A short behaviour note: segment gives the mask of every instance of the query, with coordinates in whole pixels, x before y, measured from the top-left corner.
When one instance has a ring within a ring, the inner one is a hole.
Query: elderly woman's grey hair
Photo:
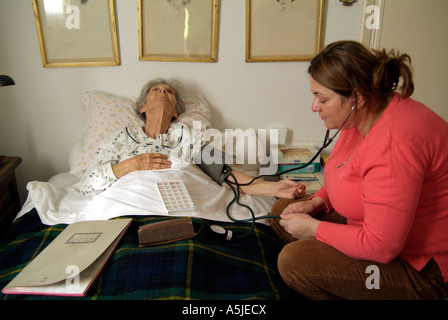
[[[165,84],[170,86],[175,92],[176,101],[177,101],[176,105],[176,109],[178,113],[178,115],[182,114],[185,110],[185,104],[182,97],[182,87],[180,83],[174,79],[170,79],[158,78],[148,81],[143,87],[141,91],[140,95],[136,101],[136,108],[137,112],[141,115],[142,119],[146,121],[146,117],[145,114],[141,114],[139,111],[141,107],[145,104],[146,98],[152,87],[162,84]]]

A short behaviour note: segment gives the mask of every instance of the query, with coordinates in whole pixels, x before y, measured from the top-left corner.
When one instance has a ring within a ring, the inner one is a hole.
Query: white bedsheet
[[[190,216],[219,221],[230,221],[226,214],[226,207],[234,196],[232,191],[215,183],[195,165],[174,160],[171,169],[148,171],[139,171],[131,173],[121,178],[109,188],[99,194],[87,196],[81,195],[78,190],[79,179],[67,173],[55,176],[48,182],[33,181],[28,183],[28,198],[18,217],[35,207],[42,222],[47,225],[68,224],[79,221],[92,220],[105,220],[121,216],[169,215],[164,212],[163,205],[156,189],[155,182],[182,179],[186,186],[196,208],[196,212],[192,214],[178,214],[177,216]],[[251,207],[256,216],[263,216],[268,214],[275,200],[274,197],[251,196],[242,194],[239,201]],[[251,217],[249,210],[234,203],[230,208],[230,213],[234,219],[246,219]],[[268,224],[268,220],[258,220],[257,222]]]

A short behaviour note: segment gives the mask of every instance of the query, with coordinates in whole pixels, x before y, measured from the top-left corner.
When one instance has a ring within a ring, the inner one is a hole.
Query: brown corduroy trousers
[[[296,240],[280,226],[278,219],[270,219],[272,227],[281,239],[287,243],[279,255],[278,262],[279,271],[286,284],[306,298],[311,299],[349,299],[358,300],[365,299],[369,300],[378,299],[388,300],[393,299],[405,300],[412,299],[423,299],[436,300],[448,298],[448,284],[444,280],[437,264],[432,258],[421,271],[417,271],[403,259],[397,258],[387,264],[382,264],[370,261],[357,260],[345,255],[332,247],[315,239]],[[345,219],[334,211],[330,213],[320,213],[314,217],[322,221],[329,221],[335,223],[346,223]],[[271,216],[279,216],[286,207],[295,200],[287,200],[281,199],[276,202],[271,211]]]

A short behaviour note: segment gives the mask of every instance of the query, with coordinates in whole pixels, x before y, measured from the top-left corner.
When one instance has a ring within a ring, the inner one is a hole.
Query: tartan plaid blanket
[[[195,229],[205,226],[196,238],[166,244],[142,248],[138,246],[138,229],[140,225],[157,222],[174,218],[160,217],[140,217],[134,220],[100,275],[84,298],[70,298],[51,296],[11,295],[0,294],[1,300],[36,299],[122,300],[221,300],[266,299],[273,300],[297,298],[296,294],[284,284],[277,270],[277,256],[284,245],[271,228],[265,225],[257,224],[251,234],[245,238],[228,241],[216,238],[207,227],[212,222],[192,217]],[[4,288],[16,275],[64,229],[66,225],[45,226],[41,223],[36,211],[32,210],[17,220],[9,231],[2,238],[0,244],[0,287]],[[230,228],[236,232],[245,232],[251,226],[244,224],[218,223],[226,228]]]

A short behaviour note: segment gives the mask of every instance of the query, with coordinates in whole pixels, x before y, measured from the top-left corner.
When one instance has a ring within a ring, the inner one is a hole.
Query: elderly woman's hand
[[[141,154],[136,156],[132,158],[127,159],[113,166],[112,167],[114,173],[117,178],[120,178],[126,174],[134,171],[147,170],[151,170],[166,169],[170,168],[172,163],[169,161],[167,156],[159,153],[150,153],[146,154]]]
[[[248,176],[241,172],[236,171],[232,171],[232,175],[237,179],[238,183],[243,184],[240,188],[240,191],[247,194],[257,195],[261,195],[274,196],[280,198],[290,199],[294,199],[298,198],[306,193],[306,186],[298,183],[291,180],[283,180],[276,182],[257,180],[248,185],[244,185],[244,184],[248,183],[253,180],[253,177]],[[231,182],[234,182],[233,177],[229,176],[227,179]],[[229,189],[231,188],[225,184],[223,185]]]
[[[291,180],[282,180],[280,181],[275,183],[274,187],[273,188],[273,194],[275,197],[289,199],[294,199],[298,198],[306,193],[306,186],[302,184],[297,183]]]

